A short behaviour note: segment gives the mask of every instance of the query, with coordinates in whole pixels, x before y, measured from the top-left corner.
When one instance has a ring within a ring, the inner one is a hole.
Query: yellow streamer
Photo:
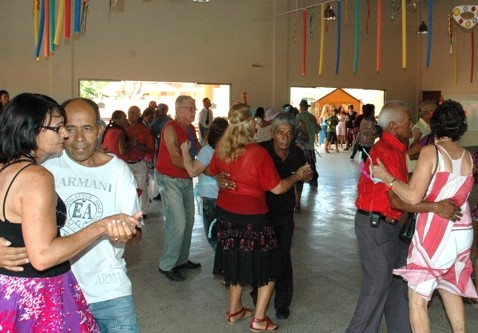
[[[324,48],[325,42],[325,29],[324,10],[325,12],[324,4],[321,4],[321,8],[320,13],[321,13],[320,22],[321,30],[320,37],[319,66],[319,75],[322,75],[323,71]]]
[[[57,19],[56,26],[54,44],[56,45],[60,45],[61,41],[63,25],[64,25],[65,9],[65,0],[59,0],[59,6]]]
[[[406,0],[402,0],[402,50],[402,68],[405,69],[407,68],[407,48],[406,29],[406,20],[407,22],[406,15]]]

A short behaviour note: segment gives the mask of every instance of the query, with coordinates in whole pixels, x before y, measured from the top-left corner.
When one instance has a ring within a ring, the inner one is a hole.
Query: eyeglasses
[[[55,127],[49,126],[41,126],[41,128],[48,130],[54,131],[54,132],[58,133],[63,129],[65,125],[63,124],[60,125]]]
[[[197,111],[197,109],[193,107],[189,106],[182,106],[179,108],[189,109],[190,112],[195,111]]]

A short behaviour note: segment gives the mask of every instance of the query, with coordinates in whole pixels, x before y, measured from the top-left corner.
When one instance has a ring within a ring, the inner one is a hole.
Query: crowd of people
[[[137,105],[113,112],[107,125],[101,120],[98,105],[88,98],[73,98],[61,104],[44,95],[24,93],[11,98],[3,89],[0,94],[2,104],[0,138],[0,198],[3,208],[0,218],[0,307],[0,327],[25,332],[45,328],[53,332],[139,332],[139,327],[129,279],[123,257],[125,246],[139,244],[152,199],[161,200],[165,221],[163,247],[158,266],[159,273],[172,282],[187,280],[186,269],[198,269],[202,264],[190,260],[192,231],[195,220],[194,178],[198,176],[198,195],[201,201],[205,236],[214,252],[213,274],[218,275],[229,289],[229,304],[225,320],[231,325],[250,317],[249,330],[253,332],[275,331],[279,327],[266,313],[274,293],[275,317],[280,320],[288,319],[293,296],[293,270],[291,248],[294,231],[294,219],[301,210],[301,194],[305,182],[312,189],[318,187],[317,148],[323,135],[324,152],[346,150],[361,154],[361,173],[357,187],[355,230],[364,277],[356,308],[346,332],[377,332],[384,315],[389,332],[430,332],[427,306],[434,290],[439,289],[453,332],[465,332],[465,321],[462,297],[477,300],[477,282],[472,280],[473,268],[478,271],[478,261],[472,249],[478,233],[472,222],[478,208],[471,212],[468,200],[478,159],[456,143],[468,128],[465,113],[459,102],[447,101],[440,105],[426,100],[420,106],[418,123],[411,124],[412,109],[399,100],[386,103],[376,119],[374,105],[366,104],[356,111],[352,105],[337,108],[325,104],[318,115],[312,115],[308,101],[302,99],[296,108],[290,106],[252,109],[247,103],[233,103],[226,118],[214,117],[211,100],[207,97],[202,100],[203,108],[198,114],[198,133],[193,123],[196,119],[196,99],[185,95],[177,97],[172,118],[166,104],[151,101],[143,112]],[[411,245],[398,238],[404,219],[416,212],[416,228]],[[251,296],[256,309],[244,308],[242,300],[243,287],[252,286]],[[31,279],[42,279],[42,288],[32,288]],[[156,183],[157,193],[150,194],[150,182]]]

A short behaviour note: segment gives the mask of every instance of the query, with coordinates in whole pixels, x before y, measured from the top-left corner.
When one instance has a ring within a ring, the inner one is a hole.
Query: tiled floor
[[[278,321],[280,332],[306,333],[311,332],[344,332],[354,311],[362,278],[353,223],[355,209],[356,183],[358,176],[358,157],[351,161],[347,152],[337,153],[333,152],[317,159],[320,176],[318,189],[311,189],[305,184],[302,199],[302,210],[295,218],[296,225],[292,251],[295,287],[290,319]],[[142,333],[176,332],[185,333],[248,332],[248,321],[242,321],[233,326],[226,324],[225,313],[228,308],[228,289],[221,284],[221,280],[212,276],[213,252],[205,238],[200,214],[197,210],[191,249],[191,259],[202,263],[202,269],[186,271],[187,280],[183,282],[171,282],[158,273],[158,263],[162,248],[164,220],[161,201],[153,201],[153,211],[148,215],[142,243],[127,249],[126,256]],[[430,306],[430,312],[433,332],[451,332],[439,296],[434,296]],[[478,332],[478,308],[466,303],[467,332]],[[245,288],[243,300],[245,306],[252,307],[252,302],[248,294],[249,288]],[[275,309],[270,305],[268,314],[274,320]],[[475,192],[470,201],[475,203],[478,197]],[[388,332],[383,323],[380,332]]]

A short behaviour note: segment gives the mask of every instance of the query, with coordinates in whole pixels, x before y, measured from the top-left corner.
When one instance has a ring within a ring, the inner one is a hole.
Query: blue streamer
[[[337,45],[336,58],[336,62],[335,73],[338,74],[339,70],[340,59],[341,43],[341,2],[342,1],[338,0],[337,7]]]
[[[45,0],[41,0],[40,14],[39,27],[38,37],[37,44],[35,50],[35,58],[38,58],[40,53],[40,50],[42,42],[44,26],[45,16]]]
[[[74,33],[79,33],[80,31],[80,27],[81,9],[81,0],[75,0],[75,6],[74,29]]]
[[[426,61],[426,67],[428,68],[430,65],[431,50],[432,34],[432,1],[430,0],[428,2],[428,27],[427,42]]]

